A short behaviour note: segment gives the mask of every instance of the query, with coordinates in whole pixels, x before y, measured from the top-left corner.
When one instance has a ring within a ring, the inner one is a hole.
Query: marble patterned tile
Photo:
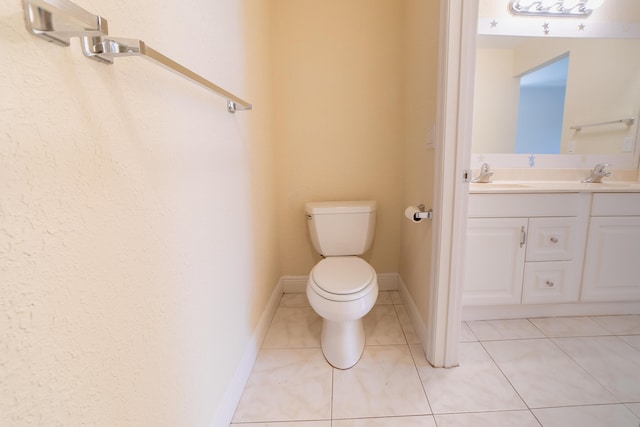
[[[391,291],[391,295],[392,303],[396,305],[400,305],[405,304],[399,291]]]
[[[554,408],[533,409],[531,410],[544,427],[609,427],[613,426],[618,427],[638,427],[638,419],[622,404],[616,405],[604,405],[578,406]]]
[[[433,418],[433,416],[414,416],[398,417],[376,418],[357,419],[339,420],[334,420],[332,426],[333,427],[437,427]]]
[[[331,416],[331,403],[332,369],[326,362],[320,348],[315,349],[264,349],[260,352],[236,410],[233,420],[234,423],[251,422],[297,421],[312,420],[328,420]]]
[[[367,346],[372,345],[383,345],[406,344],[406,340],[400,322],[393,305],[380,305],[375,307],[363,318]]]
[[[516,392],[480,344],[471,342],[459,344],[459,367],[445,369],[431,367],[424,357],[422,349],[418,346],[411,346],[415,362],[434,414],[483,411],[492,411],[526,409],[525,405]]]
[[[234,423],[230,424],[230,427],[331,427],[331,420],[325,421],[311,421],[289,422],[279,422],[257,423]]]
[[[598,316],[592,317],[593,320],[607,330],[616,335],[625,335],[640,334],[640,315],[620,315],[618,316]]]
[[[460,331],[459,340],[461,342],[474,342],[478,341],[478,339],[473,333],[466,322],[461,322],[461,327]]]
[[[635,349],[640,351],[640,335],[628,335],[626,336],[619,336],[619,339],[620,338]]]
[[[282,307],[310,307],[310,305],[306,293],[286,293],[282,295],[279,306]]]
[[[548,339],[534,339],[530,340],[496,341],[485,342],[483,345],[530,408],[551,407],[595,404],[618,403],[617,399],[610,393],[573,360]]]
[[[507,320],[497,320],[475,321],[468,322],[468,326],[473,332],[479,341],[503,340],[516,339],[544,338],[542,332],[537,328],[527,319],[509,319]]]
[[[522,410],[520,411],[507,411],[491,412],[471,413],[451,414],[435,415],[435,417],[438,427],[487,427],[506,426],[529,427],[541,427],[529,410]]]
[[[333,386],[333,400],[332,415],[334,419],[351,418],[386,417],[408,415],[429,415],[431,412],[413,361],[411,354],[407,345],[394,345],[390,346],[366,346],[361,360],[353,367],[347,370],[334,369]]]
[[[310,307],[279,307],[277,310],[265,337],[262,347],[266,349],[273,348],[297,348],[320,347],[320,337],[322,325],[322,318],[316,314],[314,310]]]
[[[391,291],[380,291],[376,300],[376,305],[388,305],[393,304],[391,295]]]
[[[621,401],[626,402],[635,402],[640,401],[640,352],[633,348],[616,336],[608,336],[606,337],[559,338],[553,340],[557,345]]]
[[[568,337],[591,336],[596,336],[611,335],[611,333],[588,317],[559,317],[557,318],[539,318],[529,319],[536,327],[542,331],[545,336],[550,337]]]
[[[638,403],[626,403],[625,405],[631,412],[635,414],[638,419],[640,420],[640,402]]]
[[[411,321],[405,305],[394,305],[395,309],[403,331],[408,344],[419,344],[420,340],[414,329],[413,325]]]

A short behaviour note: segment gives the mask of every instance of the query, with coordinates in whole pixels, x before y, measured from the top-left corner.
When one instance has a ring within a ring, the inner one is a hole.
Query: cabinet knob
[[[544,283],[546,283],[547,287],[551,288],[554,287],[554,282],[553,282],[549,280],[548,280]]]
[[[558,238],[556,237],[551,237],[550,240],[553,243],[558,243]]]

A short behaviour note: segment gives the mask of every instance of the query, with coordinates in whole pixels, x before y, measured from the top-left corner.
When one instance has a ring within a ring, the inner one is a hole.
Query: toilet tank
[[[324,256],[337,256],[360,255],[366,252],[370,247],[374,237],[377,205],[376,201],[363,201],[321,202],[306,202],[305,207],[309,231],[314,248]]]

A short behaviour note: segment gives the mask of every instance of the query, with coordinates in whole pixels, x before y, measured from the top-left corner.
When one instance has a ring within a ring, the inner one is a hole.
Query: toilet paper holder
[[[429,219],[429,220],[433,219],[433,209],[425,210],[426,208],[424,204],[421,204],[417,206],[420,212],[416,212],[413,216],[415,220],[422,219]]]

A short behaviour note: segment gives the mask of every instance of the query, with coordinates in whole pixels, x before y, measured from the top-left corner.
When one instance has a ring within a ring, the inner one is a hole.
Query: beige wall
[[[195,1],[186,9],[180,1],[158,5],[152,0],[103,2],[77,1],[79,5],[108,18],[112,35],[143,38],[148,44],[255,104],[255,111],[228,115],[224,100],[140,58],[119,59],[110,67],[83,58],[76,40],[69,49],[55,46],[26,33],[20,1],[0,1],[0,47],[4,65],[0,69],[0,276],[0,383],[0,425],[208,426],[254,333],[256,324],[279,277],[274,168],[269,96],[268,13],[265,2]]]
[[[473,144],[472,148],[474,153],[513,153],[515,148],[519,94],[519,79],[514,78],[514,49],[477,48],[476,53],[476,62],[475,87],[473,117]]]
[[[393,0],[273,0],[274,101],[275,130],[278,160],[278,207],[280,230],[282,272],[286,275],[306,275],[320,258],[311,246],[304,214],[304,202],[309,201],[373,199],[378,201],[376,237],[371,250],[364,256],[379,273],[397,272],[399,265],[402,171],[402,75],[404,2]]]
[[[305,201],[371,198],[379,201],[378,221],[374,245],[365,257],[379,273],[399,272],[423,318],[427,319],[431,252],[431,223],[411,224],[403,218],[405,206],[423,203],[432,206],[434,151],[426,147],[435,123],[439,17],[438,2],[383,0],[326,1],[276,0],[273,12],[274,95],[275,136],[277,141],[280,238],[282,271],[286,275],[306,275],[320,258],[311,245],[304,214]]]
[[[402,184],[402,207],[423,203],[428,207],[433,207],[434,151],[426,145],[435,138],[432,132],[435,126],[437,89],[439,11],[436,2],[426,2],[422,0],[407,0],[405,14],[404,71],[403,98],[403,132],[402,157],[403,161]],[[432,226],[431,222],[425,220],[418,224],[411,223],[402,217],[401,226],[400,274],[418,309],[423,320],[428,319]]]

